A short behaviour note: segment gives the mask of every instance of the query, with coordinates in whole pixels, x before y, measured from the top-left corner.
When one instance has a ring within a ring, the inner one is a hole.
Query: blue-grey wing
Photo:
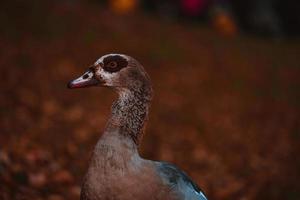
[[[157,168],[158,172],[164,183],[168,185],[174,193],[176,195],[178,195],[178,199],[187,200],[207,200],[207,199],[205,195],[202,191],[197,185],[197,184],[193,182],[187,174],[174,165],[166,162],[159,162]]]

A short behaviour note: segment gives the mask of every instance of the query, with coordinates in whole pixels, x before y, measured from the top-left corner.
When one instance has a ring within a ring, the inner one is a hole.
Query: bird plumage
[[[112,112],[103,134],[97,143],[90,161],[89,167],[83,183],[81,194],[81,200],[127,200],[131,199],[144,200],[206,200],[205,196],[198,186],[182,171],[178,168],[170,163],[147,160],[140,157],[138,151],[143,131],[147,118],[152,97],[152,89],[151,82],[149,77],[140,63],[134,59],[126,55],[120,54],[109,54],[102,57],[95,62],[84,75],[69,83],[69,88],[76,88],[100,85],[99,86],[113,87],[119,94],[119,98],[113,103]]]
[[[168,185],[171,188],[173,188],[173,192],[181,199],[188,200],[207,200],[207,199],[204,194],[201,190],[196,183],[194,183],[191,179],[185,172],[181,170],[176,166],[170,163],[166,162],[158,162],[158,171],[160,174],[164,183]]]

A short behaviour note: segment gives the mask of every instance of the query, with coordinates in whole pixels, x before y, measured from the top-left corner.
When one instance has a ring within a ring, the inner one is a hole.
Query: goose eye
[[[128,61],[124,58],[118,55],[113,55],[115,56],[109,56],[104,58],[103,61],[103,69],[108,72],[113,73],[120,71],[123,68],[127,67],[128,63]]]
[[[117,62],[116,61],[112,61],[107,65],[111,68],[116,68],[117,66]]]

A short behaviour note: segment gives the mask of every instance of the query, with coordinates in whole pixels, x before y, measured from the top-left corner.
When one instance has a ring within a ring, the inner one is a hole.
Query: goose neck
[[[144,126],[147,119],[152,95],[151,92],[151,88],[141,87],[142,88],[131,90],[127,89],[123,89],[118,91],[119,97],[114,103],[112,107],[112,114],[110,119],[108,123],[107,130],[117,129],[118,133],[124,136],[130,138],[138,146],[141,139]]]

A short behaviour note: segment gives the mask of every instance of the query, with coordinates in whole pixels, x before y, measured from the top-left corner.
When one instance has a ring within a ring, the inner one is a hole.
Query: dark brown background
[[[116,95],[110,90],[103,88],[94,88],[79,90],[67,90],[66,85],[69,80],[79,75],[99,57],[106,53],[115,52],[125,53],[138,59],[150,74],[154,85],[155,95],[151,110],[150,119],[141,149],[141,154],[148,159],[169,161],[175,163],[187,172],[203,189],[210,199],[280,199],[291,200],[300,198],[299,182],[300,168],[299,150],[300,132],[299,114],[300,96],[300,47],[299,39],[270,40],[246,36],[224,37],[207,27],[202,25],[179,23],[161,20],[156,16],[146,15],[140,12],[124,16],[118,16],[99,4],[42,3],[20,1],[16,3],[2,3],[0,15],[1,24],[0,37],[1,96],[0,149],[0,199],[79,199],[80,184],[87,166],[90,153],[100,135],[110,111],[110,106]]]

